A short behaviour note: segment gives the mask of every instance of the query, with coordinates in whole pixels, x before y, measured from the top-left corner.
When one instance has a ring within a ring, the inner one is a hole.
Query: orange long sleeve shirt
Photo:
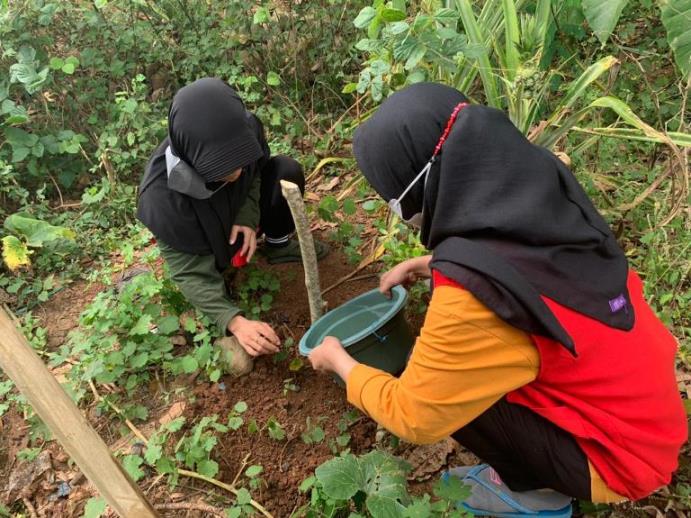
[[[351,371],[347,381],[347,395],[350,402],[397,436],[410,442],[422,444],[435,442],[450,435],[482,413],[507,393],[536,379],[539,366],[539,353],[526,333],[507,324],[489,310],[468,291],[449,286],[439,286],[434,290],[423,327],[407,366],[399,379],[379,370],[360,364]]]

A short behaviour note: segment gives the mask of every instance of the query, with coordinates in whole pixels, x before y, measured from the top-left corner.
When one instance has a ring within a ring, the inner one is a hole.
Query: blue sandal
[[[471,487],[472,492],[467,501],[457,503],[458,507],[470,512],[477,516],[492,516],[500,518],[570,518],[572,514],[571,498],[552,490],[536,490],[521,492],[511,491],[501,480],[494,470],[488,464],[482,464],[468,469],[457,469],[455,474],[450,471],[443,473],[442,480],[447,481],[451,476],[461,478],[464,483]]]

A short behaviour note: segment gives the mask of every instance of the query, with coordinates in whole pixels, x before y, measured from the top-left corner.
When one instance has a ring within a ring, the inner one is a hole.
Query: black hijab
[[[198,255],[214,255],[217,268],[221,271],[227,268],[233,255],[242,243],[237,242],[232,248],[228,242],[233,223],[255,177],[269,158],[269,150],[260,121],[246,110],[237,93],[223,80],[212,78],[202,78],[180,89],[174,97],[169,113],[169,137],[162,142],[149,160],[139,191],[137,216],[151,231],[155,237],[178,251]],[[238,180],[225,186],[218,181],[239,168],[243,170]]]
[[[461,111],[424,184],[421,180],[402,202],[403,217],[407,218],[423,210],[421,240],[433,253],[432,267],[463,285],[501,318],[520,329],[557,340],[575,354],[573,341],[540,296],[546,296],[560,304],[612,327],[628,330],[633,326],[634,317],[626,287],[628,264],[612,233],[568,168],[550,152],[529,142],[500,110],[471,104]],[[411,86],[394,94],[386,100],[375,114],[356,131],[353,147],[358,164],[366,178],[386,201],[398,197],[430,158],[455,106],[467,100],[458,90],[438,84],[423,83]]]

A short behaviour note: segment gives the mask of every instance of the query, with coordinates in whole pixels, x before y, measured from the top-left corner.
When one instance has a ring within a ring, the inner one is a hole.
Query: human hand
[[[257,245],[257,240],[256,231],[250,227],[238,225],[232,225],[229,243],[231,246],[236,242],[238,235],[243,235],[243,245],[240,254],[246,258],[247,262],[249,262],[256,251]]]
[[[387,297],[391,299],[391,289],[398,285],[408,286],[421,278],[429,277],[431,274],[429,268],[429,263],[432,256],[423,256],[409,259],[400,263],[383,275],[380,280],[379,291]]]
[[[351,357],[343,347],[341,343],[337,338],[329,336],[325,338],[321,344],[313,349],[309,355],[309,359],[314,369],[320,371],[333,372],[340,376],[344,381],[347,380],[349,374],[352,368],[356,366],[358,362]]]
[[[245,351],[250,355],[254,357],[279,352],[280,340],[273,329],[267,324],[263,322],[250,320],[240,315],[236,315],[228,324],[228,329],[236,338]]]

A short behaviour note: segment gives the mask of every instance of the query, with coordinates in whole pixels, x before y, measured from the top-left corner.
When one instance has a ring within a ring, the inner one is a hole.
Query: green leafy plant
[[[306,444],[318,444],[324,441],[326,434],[323,429],[319,424],[323,422],[326,418],[322,416],[319,416],[314,423],[311,417],[307,417],[304,432],[300,434],[302,441]]]
[[[677,65],[687,79],[690,79],[691,67],[691,2],[687,0],[658,0],[662,21],[667,31],[668,42],[674,53]],[[599,2],[595,0],[581,0],[581,7],[589,25],[600,42],[604,46],[616,27],[622,13],[630,2],[629,0],[612,0],[605,2]]]
[[[228,431],[228,427],[218,422],[218,415],[212,416],[205,416],[195,425],[189,434],[185,434],[178,442],[175,448],[176,456],[177,460],[183,462],[185,466],[200,473],[205,476],[213,478],[218,472],[219,467],[217,462],[211,459],[211,453],[218,441],[217,433],[224,433]]]
[[[283,380],[283,392],[284,398],[290,392],[297,392],[300,390],[298,385],[295,382],[294,378],[288,378]]]
[[[245,471],[245,475],[248,479],[248,484],[251,490],[258,490],[264,483],[260,475],[263,471],[263,467],[260,465],[250,465]]]
[[[303,516],[337,516],[344,516],[352,509],[360,516],[380,517],[384,516],[461,517],[469,514],[455,508],[457,503],[466,499],[470,492],[458,479],[452,478],[445,482],[439,481],[434,488],[434,501],[428,493],[418,498],[413,496],[407,491],[406,474],[409,468],[403,461],[384,452],[375,450],[361,456],[347,454],[327,461],[317,468],[314,476],[308,478],[299,486],[302,492],[310,491],[310,503],[300,510]]]
[[[59,246],[69,242],[73,242],[76,234],[68,228],[52,225],[46,222],[31,217],[26,214],[16,213],[6,218],[4,224],[5,230],[11,233],[2,238],[3,252],[3,258],[8,268],[14,271],[31,264],[30,256],[33,252],[30,248],[36,249],[48,247],[55,253],[61,252]]]
[[[285,439],[286,435],[284,428],[281,424],[276,418],[272,416],[267,421],[265,427],[270,438],[277,441],[281,441]]]
[[[235,404],[228,417],[227,425],[230,430],[237,430],[241,427],[244,422],[243,418],[241,417],[246,411],[248,407],[244,401],[240,401]]]
[[[280,288],[280,283],[276,275],[264,269],[260,269],[253,266],[246,268],[247,271],[241,282],[237,283],[233,291],[233,296],[237,299],[240,306],[247,315],[256,319],[271,309],[276,294]]]

